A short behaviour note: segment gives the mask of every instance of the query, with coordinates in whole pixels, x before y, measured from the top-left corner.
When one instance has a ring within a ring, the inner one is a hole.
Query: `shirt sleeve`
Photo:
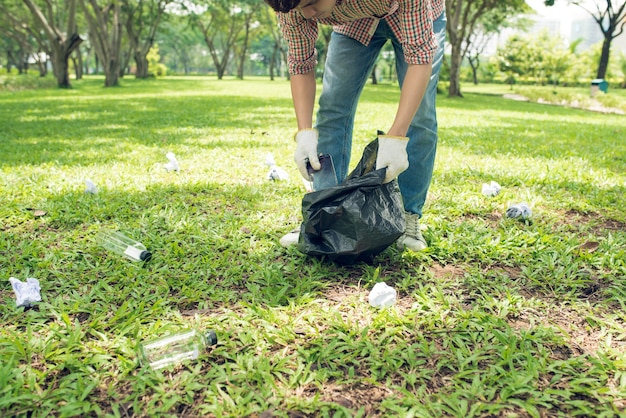
[[[433,16],[433,8],[430,0],[405,0],[400,3],[399,15],[402,37],[402,45],[405,59],[408,64],[427,64],[432,63],[437,46],[436,40],[433,30],[433,21],[437,16]]]
[[[288,51],[287,57],[288,71],[292,75],[304,74],[314,70],[317,63],[317,52],[315,48],[315,44],[318,34],[318,29],[317,22],[305,19],[298,11],[294,10],[287,13],[277,13],[279,23],[283,37],[287,43]]]

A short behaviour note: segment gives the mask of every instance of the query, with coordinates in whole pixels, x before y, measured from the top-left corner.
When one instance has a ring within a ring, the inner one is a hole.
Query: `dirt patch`
[[[587,212],[571,209],[566,211],[562,214],[564,222],[565,223],[577,226],[582,226],[586,224],[592,225],[592,232],[597,235],[602,235],[604,231],[626,231],[626,222],[606,218],[595,212]]]
[[[542,311],[526,310],[519,317],[509,319],[509,324],[512,328],[522,330],[530,330],[539,324],[553,329],[564,336],[568,345],[553,348],[552,356],[556,359],[566,359],[584,354],[595,355],[601,347],[609,347],[623,353],[626,352],[626,342],[607,337],[602,329],[596,329],[590,325],[587,317],[553,300],[551,307]]]
[[[459,222],[463,222],[465,220],[478,220],[484,222],[488,226],[492,228],[496,228],[502,220],[504,216],[503,213],[497,210],[495,210],[488,214],[481,214],[465,213],[459,217]]]
[[[518,101],[522,101],[526,102],[530,101],[529,99],[521,95],[517,94],[504,94],[502,97],[506,99],[508,99]]]
[[[465,273],[464,269],[458,266],[449,264],[445,265],[435,263],[429,268],[434,277],[438,279],[454,279],[458,278],[463,277]]]
[[[311,397],[317,394],[325,401],[335,403],[350,409],[357,410],[361,407],[364,407],[365,416],[372,417],[380,416],[381,412],[378,407],[383,400],[393,394],[391,390],[385,387],[367,383],[368,382],[360,382],[350,386],[329,384],[319,391],[317,386],[310,386],[304,392],[304,396]]]
[[[619,114],[624,115],[626,112],[619,108],[606,107],[596,99],[591,98],[583,102],[575,100],[571,102],[563,101],[559,103],[555,103],[540,99],[535,103],[567,107],[580,109],[602,113],[611,114]],[[518,101],[530,102],[531,100],[524,96],[517,94],[504,94],[502,98]]]

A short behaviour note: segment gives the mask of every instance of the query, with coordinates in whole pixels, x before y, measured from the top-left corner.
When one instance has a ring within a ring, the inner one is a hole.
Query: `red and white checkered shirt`
[[[290,74],[303,74],[312,71],[317,63],[317,52],[314,45],[318,35],[318,23],[332,25],[335,32],[348,36],[367,46],[376,30],[379,20],[384,19],[401,43],[407,64],[427,64],[432,62],[437,43],[434,35],[432,22],[442,14],[444,7],[444,0],[338,0],[329,17],[318,19],[305,19],[298,9],[294,9],[287,13],[277,13],[279,24],[288,46],[288,66]]]

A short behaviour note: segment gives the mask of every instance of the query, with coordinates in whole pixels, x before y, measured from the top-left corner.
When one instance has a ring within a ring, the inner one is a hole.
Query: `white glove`
[[[408,159],[408,155],[406,150],[409,138],[405,137],[382,135],[378,135],[378,151],[376,165],[376,170],[387,167],[384,183],[388,183],[397,177],[401,173],[407,169],[409,165]]]
[[[317,152],[318,138],[318,132],[314,129],[302,129],[295,136],[295,140],[297,144],[294,155],[294,159],[301,174],[306,180],[311,180],[307,169],[307,162],[309,162],[312,168],[317,171],[321,169],[321,165],[319,161]]]

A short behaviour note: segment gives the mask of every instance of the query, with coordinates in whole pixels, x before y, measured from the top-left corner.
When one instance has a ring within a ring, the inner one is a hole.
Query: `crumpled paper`
[[[85,179],[85,184],[86,186],[85,193],[97,194],[98,190],[96,185],[93,183],[91,179]]]
[[[22,306],[29,307],[32,303],[41,301],[41,297],[40,292],[41,288],[38,280],[34,278],[27,278],[27,282],[22,282],[14,277],[10,277],[9,280],[11,284],[16,295],[16,306]]]
[[[273,155],[269,152],[266,157],[266,162],[265,160],[266,165],[271,166],[267,176],[268,180],[288,180],[289,176],[287,172],[278,166],[276,164]]]
[[[482,188],[482,194],[484,195],[493,197],[499,194],[501,187],[497,182],[493,181],[489,182],[491,183],[483,183]]]
[[[393,287],[389,286],[384,282],[379,282],[374,285],[368,296],[368,300],[371,306],[380,308],[387,307],[394,305],[396,300],[397,292]]]
[[[529,219],[532,214],[530,207],[524,202],[512,205],[507,209],[506,214],[507,218],[512,218]]]
[[[180,169],[179,164],[176,158],[174,153],[170,152],[169,151],[166,155],[168,162],[164,166],[167,171],[179,171]]]

